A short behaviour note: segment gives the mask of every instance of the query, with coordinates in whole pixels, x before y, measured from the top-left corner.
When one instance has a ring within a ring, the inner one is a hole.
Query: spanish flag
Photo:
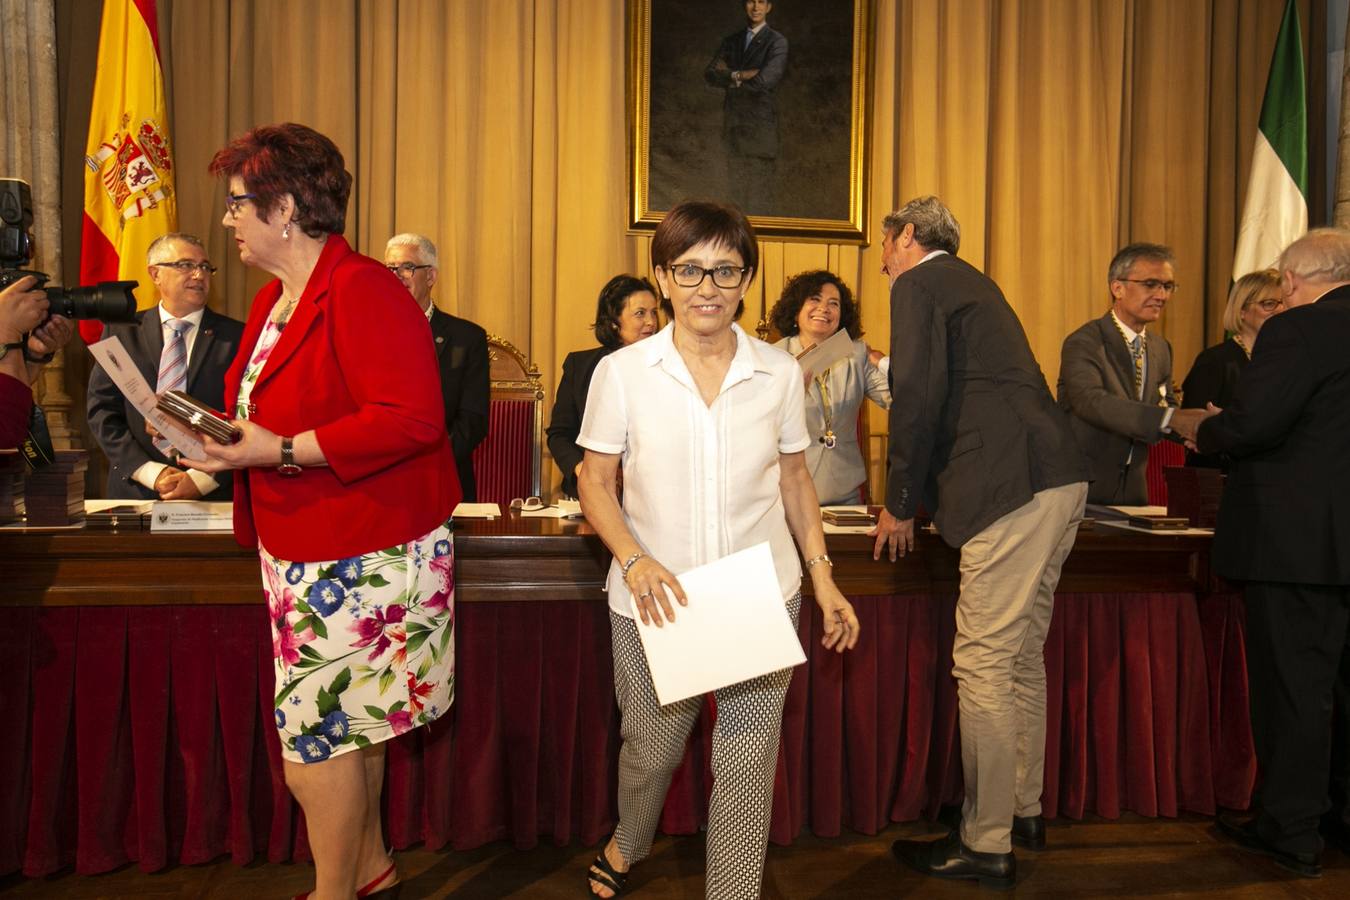
[[[82,284],[114,280],[138,280],[136,295],[139,309],[153,306],[157,298],[145,275],[145,257],[151,241],[178,227],[173,167],[167,124],[167,107],[160,61],[155,0],[104,0],[86,155],[80,273]],[[98,321],[80,321],[80,331],[87,343],[98,339],[103,329]]]

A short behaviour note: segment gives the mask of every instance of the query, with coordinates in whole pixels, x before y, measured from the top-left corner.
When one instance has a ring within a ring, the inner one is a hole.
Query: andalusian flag
[[[1284,248],[1307,231],[1309,187],[1304,69],[1299,20],[1295,0],[1288,0],[1274,52],[1261,112],[1245,206],[1235,251],[1233,279],[1274,265]]]
[[[138,280],[136,295],[139,308],[154,306],[155,292],[146,275],[145,256],[152,240],[177,228],[176,200],[167,125],[167,107],[159,55],[155,0],[104,0],[104,5],[87,145],[80,272],[82,284],[114,280]],[[81,333],[88,343],[99,338],[102,323],[81,321]]]

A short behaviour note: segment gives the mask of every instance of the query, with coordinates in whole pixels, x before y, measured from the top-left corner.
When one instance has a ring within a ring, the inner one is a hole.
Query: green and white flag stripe
[[[1284,247],[1307,231],[1309,193],[1307,119],[1303,58],[1299,20],[1295,0],[1288,0],[1274,51],[1260,118],[1246,199],[1234,257],[1233,278],[1274,265]]]

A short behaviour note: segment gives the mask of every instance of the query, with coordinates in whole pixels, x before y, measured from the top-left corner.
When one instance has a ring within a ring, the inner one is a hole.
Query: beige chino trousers
[[[1010,853],[1012,817],[1040,815],[1045,741],[1046,682],[1043,650],[1062,566],[1073,546],[1087,495],[1086,481],[1039,491],[1032,500],[997,520],[962,546],[960,595],[956,607],[956,633],[953,650],[954,674],[958,681],[959,716],[965,789],[961,838],[968,848],[981,852]]]

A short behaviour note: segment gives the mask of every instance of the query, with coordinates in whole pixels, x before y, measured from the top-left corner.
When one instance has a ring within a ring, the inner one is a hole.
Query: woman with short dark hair
[[[257,127],[217,152],[209,171],[227,182],[225,225],[233,234],[243,262],[276,275],[254,298],[241,346],[246,348],[226,374],[225,399],[243,439],[225,446],[204,438],[205,458],[183,462],[208,471],[236,469],[234,513],[237,540],[258,547],[272,630],[276,681],[274,710],[287,784],[303,809],[317,877],[313,898],[363,897],[399,882],[382,837],[380,807],[386,740],[443,716],[453,700],[453,554],[449,518],[461,494],[445,426],[437,361],[427,320],[396,277],[379,261],[355,253],[342,236],[351,180],[340,151],[328,138],[301,124]]]
[[[654,288],[648,279],[622,273],[610,279],[600,292],[593,329],[600,346],[589,350],[571,352],[565,358],[547,433],[548,448],[562,474],[561,492],[568,497],[577,497],[577,477],[582,464],[584,451],[577,443],[592,375],[600,360],[615,350],[655,334],[660,325]]]
[[[862,487],[868,477],[858,438],[859,411],[865,396],[887,410],[892,402],[887,375],[880,353],[871,350],[861,338],[860,315],[848,286],[834,273],[824,270],[811,270],[791,277],[770,314],[770,321],[783,338],[775,344],[796,357],[843,329],[853,340],[851,355],[820,372],[807,372],[806,395],[806,417],[812,443],[806,450],[806,463],[822,505],[855,504],[865,501]]]
[[[632,605],[645,625],[673,622],[686,597],[675,574],[762,543],[770,546],[779,593],[794,623],[800,610],[801,550],[823,618],[823,646],[841,651],[857,643],[858,617],[833,582],[815,492],[802,455],[807,443],[801,370],[789,355],[748,335],[734,323],[758,263],[757,241],[747,219],[734,208],[708,203],[683,203],[669,212],[652,237],[651,262],[662,295],[671,302],[672,322],[649,340],[610,353],[596,369],[579,441],[587,451],[579,482],[585,516],[613,554],[608,583],[616,694],[622,715],[618,797],[620,823],[586,875],[594,895],[613,898],[624,890],[629,866],[647,857],[666,793],[703,697],[660,705],[644,655]],[[785,669],[716,690],[718,714],[712,752],[714,783],[707,827],[707,896],[722,899],[759,897],[783,707],[792,670]],[[616,487],[622,463],[623,506]]]

